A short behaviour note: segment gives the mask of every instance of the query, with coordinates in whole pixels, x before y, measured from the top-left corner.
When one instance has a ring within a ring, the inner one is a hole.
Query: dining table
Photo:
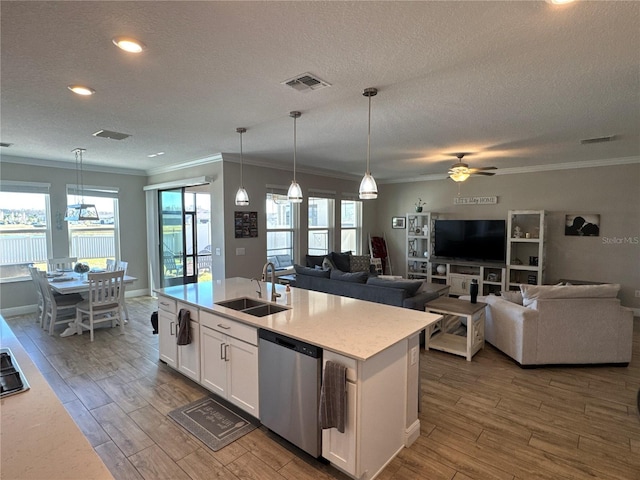
[[[90,285],[86,274],[80,274],[73,271],[56,271],[47,273],[49,283],[53,291],[62,294],[69,294],[78,293],[82,295],[89,292]],[[62,337],[70,336],[76,334],[78,330],[75,319],[69,323],[69,327],[59,335]],[[125,321],[129,321],[128,311],[125,302],[125,291],[122,291],[122,309],[125,313]],[[125,290],[127,284],[131,284],[137,280],[137,278],[125,274],[123,281]],[[93,270],[89,273],[103,273],[105,270]]]

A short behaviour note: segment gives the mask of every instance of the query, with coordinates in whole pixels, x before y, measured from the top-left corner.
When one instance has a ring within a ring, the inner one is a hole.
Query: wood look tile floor
[[[463,357],[433,351],[421,353],[421,437],[409,448],[403,450],[378,477],[382,480],[434,479],[463,480],[593,479],[640,480],[640,417],[635,399],[640,385],[640,318],[634,318],[634,358],[628,368],[610,367],[521,369],[489,344],[468,363]],[[148,296],[127,300],[131,319],[121,336],[118,329],[97,329],[94,343],[89,342],[89,334],[64,338],[48,335],[37,326],[34,315],[15,316],[6,319],[47,380],[116,479],[219,479],[223,480],[348,479],[346,475],[315,460],[262,427],[215,453],[167,417],[168,411],[209,394],[206,390],[158,361],[158,335],[152,335],[149,318],[157,302]]]

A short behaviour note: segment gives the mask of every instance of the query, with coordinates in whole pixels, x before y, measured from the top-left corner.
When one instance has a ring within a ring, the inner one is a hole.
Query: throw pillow
[[[295,264],[294,267],[296,274],[312,276],[317,277],[329,278],[330,272],[319,269],[301,266],[302,265]]]
[[[390,288],[404,289],[407,297],[411,297],[415,296],[419,288],[422,286],[423,282],[422,280],[394,280],[376,277],[370,277],[367,281],[367,285],[372,285]]]
[[[515,303],[519,305],[523,305],[523,297],[521,292],[519,291],[501,291],[500,296],[504,299],[510,302]]]
[[[344,272],[350,272],[350,252],[345,253],[331,252],[328,256],[331,260],[335,267],[336,268]]]
[[[330,278],[333,280],[356,283],[360,283],[364,284],[367,280],[368,276],[368,272],[352,272],[354,273],[344,272],[336,269],[332,269],[330,273]]]
[[[306,262],[306,266],[312,268],[316,266],[322,266],[323,261],[325,257],[324,255],[307,255],[305,256]]]
[[[350,255],[350,272],[359,272],[363,271],[368,272],[370,271],[370,257],[367,255]]]
[[[335,266],[329,257],[324,257],[321,267],[324,270],[328,270],[326,271],[332,270],[336,268]]]

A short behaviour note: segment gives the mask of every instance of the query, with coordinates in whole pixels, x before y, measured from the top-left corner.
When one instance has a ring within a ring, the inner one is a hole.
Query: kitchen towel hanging
[[[186,309],[180,309],[178,316],[178,324],[177,345],[187,345],[191,343],[192,337],[191,339],[190,316],[190,311]]]
[[[328,360],[325,364],[320,398],[319,415],[320,425],[322,429],[336,428],[340,433],[344,433],[345,429],[346,409],[346,367],[337,363]]]

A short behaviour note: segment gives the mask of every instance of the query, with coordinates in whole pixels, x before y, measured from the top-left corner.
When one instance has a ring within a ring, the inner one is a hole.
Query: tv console
[[[546,212],[533,210],[510,210],[507,221],[506,242],[506,263],[482,262],[434,257],[434,226],[438,215],[432,212],[406,213],[406,246],[407,278],[421,279],[431,283],[448,284],[450,288],[449,295],[468,295],[472,280],[478,280],[480,296],[518,288],[520,283],[542,284],[544,279],[546,256],[545,248]]]

